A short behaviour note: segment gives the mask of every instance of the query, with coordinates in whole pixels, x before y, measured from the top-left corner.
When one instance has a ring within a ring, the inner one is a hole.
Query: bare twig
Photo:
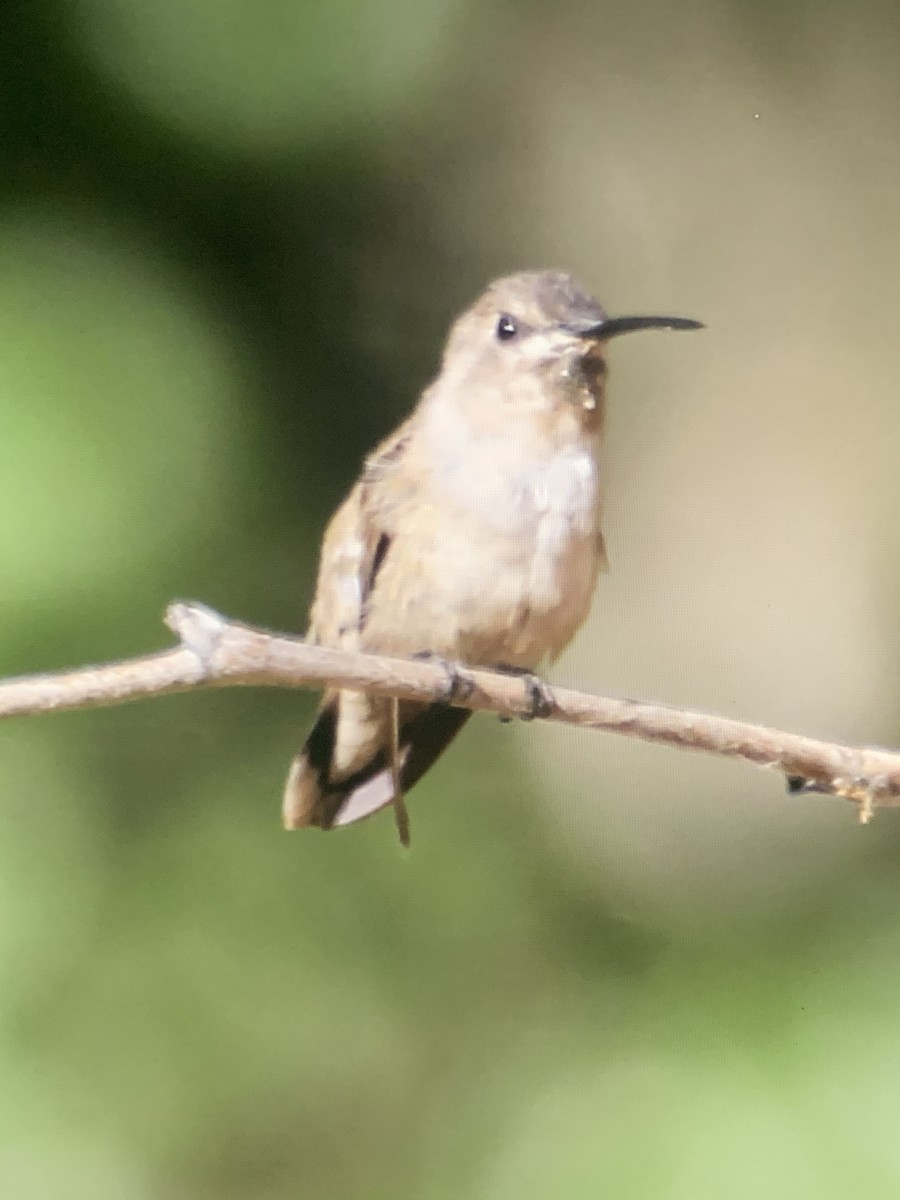
[[[181,644],[163,653],[65,672],[0,680],[0,717],[41,714],[61,710],[115,705],[145,697],[204,688],[239,686],[314,687],[331,683],[410,700],[438,700],[447,693],[446,665],[420,660],[402,660],[332,650],[233,622],[200,603],[174,603],[165,618]],[[606,731],[681,748],[740,759],[808,781],[814,789],[844,797],[857,805],[860,820],[866,823],[875,807],[900,807],[900,752],[830,743],[743,722],[655,705],[555,688],[547,692],[552,704],[545,719]],[[458,706],[513,716],[530,715],[533,703],[526,680],[479,669],[461,668]]]

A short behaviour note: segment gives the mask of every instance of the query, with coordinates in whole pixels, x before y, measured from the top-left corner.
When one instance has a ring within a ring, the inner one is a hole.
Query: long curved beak
[[[583,327],[573,330],[581,338],[605,341],[625,333],[651,329],[678,330],[692,330],[706,327],[701,322],[693,319],[669,316],[622,316],[624,317],[609,318],[588,327]]]

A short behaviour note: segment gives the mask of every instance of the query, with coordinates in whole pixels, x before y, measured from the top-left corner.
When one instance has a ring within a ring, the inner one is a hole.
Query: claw
[[[472,681],[460,668],[458,664],[454,663],[431,651],[420,651],[412,655],[415,660],[431,662],[444,670],[447,681],[445,689],[438,699],[439,703],[450,704],[468,699],[474,690],[474,685]]]
[[[523,682],[529,697],[530,711],[522,715],[522,719],[526,721],[547,717],[552,713],[555,707],[555,702],[552,693],[546,683],[534,674],[529,674],[524,677]]]
[[[549,716],[555,710],[555,700],[547,684],[527,668],[514,667],[507,664],[497,664],[494,669],[499,673],[522,678],[529,702],[529,710],[519,715],[521,720],[528,721]],[[501,716],[500,720],[506,723],[510,718]]]

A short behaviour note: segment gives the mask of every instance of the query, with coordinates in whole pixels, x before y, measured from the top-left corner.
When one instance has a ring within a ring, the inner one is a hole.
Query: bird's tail
[[[353,823],[395,802],[395,773],[391,762],[392,738],[390,700],[353,691],[334,691],[326,693],[315,723],[302,749],[292,763],[285,788],[283,807],[284,826],[289,829],[313,826],[325,829]],[[408,792],[446,748],[468,719],[471,711],[439,703],[421,704],[400,702],[397,737],[398,760],[396,773],[403,793]]]

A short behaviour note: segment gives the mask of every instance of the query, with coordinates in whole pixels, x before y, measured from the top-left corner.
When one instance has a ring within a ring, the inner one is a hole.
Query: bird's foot
[[[443,668],[446,678],[446,686],[444,692],[437,698],[437,702],[451,705],[458,702],[467,700],[474,690],[474,684],[470,677],[463,671],[459,665],[431,651],[419,651],[412,655],[413,659],[430,662]]]
[[[510,666],[506,664],[498,664],[494,669],[500,673],[522,678],[529,704],[528,710],[520,714],[520,719],[527,721],[548,717],[555,709],[555,700],[549,686],[529,669]],[[512,718],[501,714],[500,720],[505,723],[509,722]]]

